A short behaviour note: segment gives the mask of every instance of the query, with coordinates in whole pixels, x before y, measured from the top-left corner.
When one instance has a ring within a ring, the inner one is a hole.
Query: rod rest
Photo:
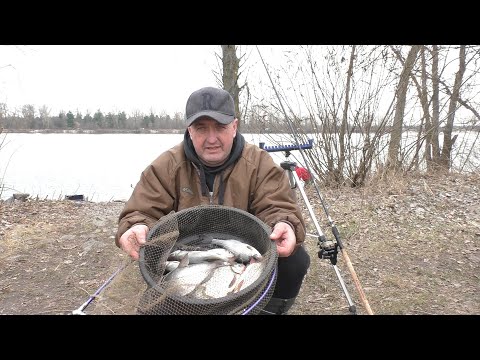
[[[292,144],[290,145],[283,145],[265,146],[265,142],[260,142],[259,145],[260,148],[265,150],[268,152],[289,151],[293,150],[306,149],[311,149],[313,146],[313,139],[308,139],[308,143],[297,145]]]

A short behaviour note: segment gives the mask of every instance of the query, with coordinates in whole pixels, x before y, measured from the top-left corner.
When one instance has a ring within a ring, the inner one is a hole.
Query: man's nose
[[[217,139],[217,131],[215,127],[210,127],[209,129],[208,127],[207,140],[207,141],[211,142],[215,142]]]

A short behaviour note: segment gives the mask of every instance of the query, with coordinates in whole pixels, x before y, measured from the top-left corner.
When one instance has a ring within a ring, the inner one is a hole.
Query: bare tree
[[[143,115],[139,109],[135,109],[133,112],[131,119],[133,120],[133,129],[138,129],[140,122],[141,124],[141,120],[143,117]]]
[[[27,128],[35,128],[34,124],[35,118],[35,107],[30,104],[26,104],[28,105],[23,105],[21,110],[24,120],[26,129]]]
[[[345,159],[345,140],[347,127],[348,113],[350,101],[350,91],[351,83],[353,75],[353,68],[354,60],[356,55],[355,52],[357,46],[353,45],[351,50],[348,70],[347,73],[346,85],[344,106],[340,131],[339,135],[340,155],[338,165],[338,180],[336,181],[343,179],[343,170]]]
[[[440,158],[441,163],[446,171],[450,170],[451,164],[451,156],[452,148],[454,144],[456,137],[452,138],[452,133],[456,110],[463,78],[465,72],[466,66],[466,46],[461,44],[459,51],[459,68],[456,74],[452,93],[450,98],[450,102],[448,112],[447,122],[444,128],[444,134],[442,150]]]
[[[440,103],[439,100],[439,49],[437,45],[433,45],[432,48],[432,115],[431,132],[432,138],[431,142],[432,150],[432,164],[439,163],[440,153],[440,148],[438,136],[439,132]]]
[[[222,64],[221,69],[221,82],[220,80],[220,76],[214,72],[218,83],[219,81],[220,86],[231,94],[234,100],[235,106],[235,114],[239,120],[239,130],[243,120],[243,116],[248,105],[249,97],[247,94],[245,106],[240,106],[240,95],[242,91],[246,86],[246,81],[241,87],[239,84],[239,79],[241,75],[241,68],[244,66],[242,62],[244,55],[237,56],[238,47],[235,45],[221,45],[222,53],[221,57],[217,55],[221,60]],[[248,93],[248,86],[247,88],[247,93]]]
[[[238,100],[239,96],[238,75],[240,61],[236,53],[236,45],[221,45],[222,51],[223,72],[222,76],[222,80],[223,88],[231,94],[235,101],[235,106],[236,116],[240,117]]]
[[[302,46],[299,51],[292,49],[284,53],[287,57],[287,66],[277,70],[272,79],[281,98],[285,99],[284,105],[289,111],[293,126],[297,133],[295,139],[290,136],[292,142],[306,143],[313,137],[315,145],[312,149],[304,153],[308,165],[315,174],[327,184],[338,184],[348,183],[354,186],[363,185],[377,155],[384,152],[385,125],[391,117],[393,101],[383,115],[377,113],[383,102],[382,96],[389,93],[394,81],[396,61],[389,53],[388,47],[376,46],[355,46],[328,47],[320,46]],[[286,124],[277,105],[273,103],[263,108],[277,117],[276,124]],[[274,131],[281,132],[290,132],[288,127],[277,126]],[[293,110],[291,106],[292,99],[297,100],[298,110]],[[286,76],[289,80],[287,85],[282,81]],[[298,114],[299,109],[305,113],[305,108],[308,114]],[[303,159],[296,160],[304,164]],[[343,147],[339,142],[343,139]]]
[[[427,82],[427,74],[425,54],[425,48],[423,45],[420,49],[420,54],[421,64],[420,66],[421,82],[419,82],[414,72],[410,72],[410,77],[416,87],[423,114],[418,127],[416,143],[411,146],[415,148],[415,151],[411,163],[408,169],[414,168],[419,171],[420,160],[419,158],[422,145],[425,138],[428,145],[426,146],[425,157],[427,160],[431,159],[431,153],[430,149],[431,139],[431,131],[427,131],[431,128],[431,123],[429,107],[429,102]],[[392,46],[393,52],[402,65],[405,66],[405,60],[402,56],[401,51]]]
[[[39,112],[40,118],[42,122],[43,126],[44,129],[48,129],[51,127],[50,120],[50,109],[45,105],[43,105],[43,106],[39,108]]]
[[[0,129],[1,127],[2,129],[5,124],[7,118],[8,108],[6,103],[0,103]]]
[[[402,129],[404,121],[405,106],[409,80],[410,76],[417,58],[417,55],[421,47],[420,45],[413,45],[411,47],[403,68],[396,91],[396,109],[389,143],[386,167],[390,170],[394,170],[398,168],[399,164],[399,156],[400,144],[402,136]]]

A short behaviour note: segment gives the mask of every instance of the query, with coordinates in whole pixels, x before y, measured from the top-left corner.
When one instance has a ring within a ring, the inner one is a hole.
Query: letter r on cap
[[[203,110],[208,110],[212,109],[211,101],[212,99],[212,94],[208,93],[204,93],[203,95],[202,93],[203,101]]]

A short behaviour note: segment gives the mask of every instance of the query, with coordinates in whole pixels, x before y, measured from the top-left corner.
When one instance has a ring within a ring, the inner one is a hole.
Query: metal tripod
[[[313,145],[313,139],[309,139],[309,143],[297,146],[296,145],[278,146],[265,146],[265,143],[259,143],[259,147],[269,152],[273,152],[284,151],[286,160],[280,163],[281,166],[287,173],[290,183],[291,189],[299,189],[309,213],[317,231],[318,245],[320,249],[317,256],[321,259],[329,259],[333,267],[349,305],[349,312],[356,315],[356,307],[351,298],[342,277],[336,264],[339,244],[335,241],[327,240],[320,227],[310,203],[298,176],[295,170],[296,168],[296,163],[288,160],[291,150],[304,149],[311,149]]]

